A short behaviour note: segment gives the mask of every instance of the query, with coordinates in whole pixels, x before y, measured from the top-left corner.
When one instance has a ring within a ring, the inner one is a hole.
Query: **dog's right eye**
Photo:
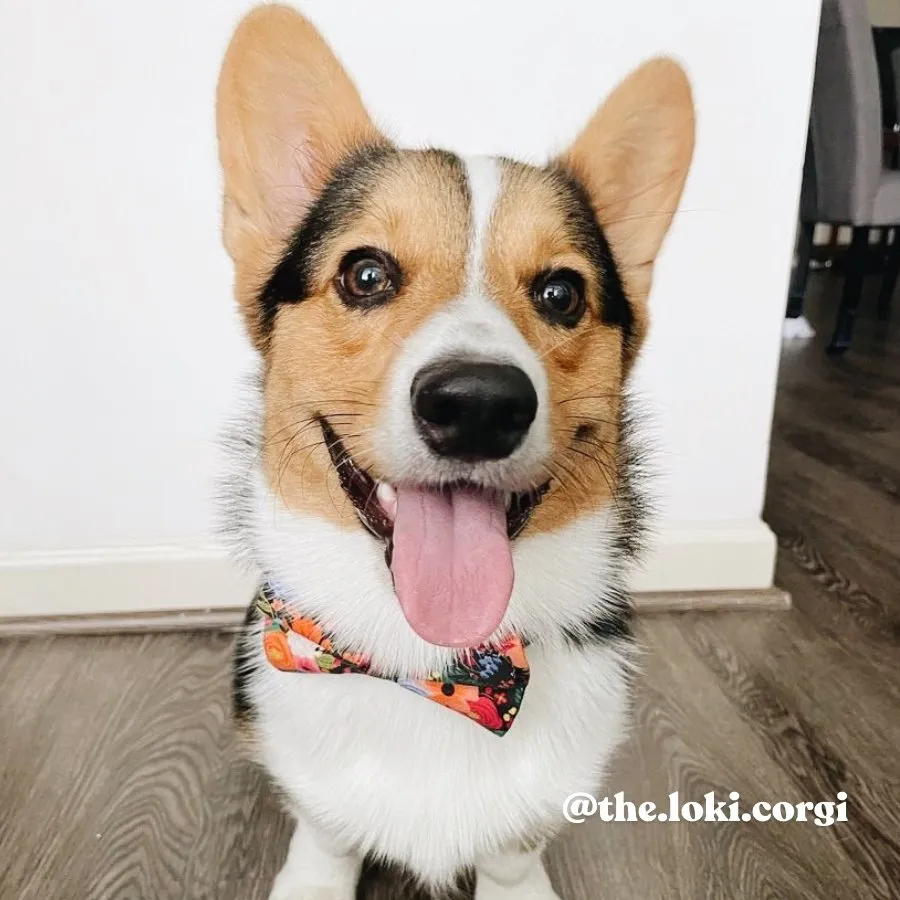
[[[570,269],[564,269],[542,272],[535,280],[532,288],[534,301],[541,315],[550,323],[570,328],[575,327],[581,319],[586,309],[584,280],[580,274]]]
[[[400,273],[399,266],[391,255],[375,248],[366,247],[351,251],[343,257],[335,283],[338,293],[345,304],[358,308],[370,308],[383,304],[395,296],[400,286]]]

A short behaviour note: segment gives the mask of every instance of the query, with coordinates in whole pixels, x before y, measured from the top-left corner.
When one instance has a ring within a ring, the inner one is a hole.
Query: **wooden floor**
[[[826,360],[817,346],[788,348],[781,375],[766,516],[781,540],[777,582],[794,593],[793,611],[648,616],[643,627],[646,674],[639,682],[636,729],[607,787],[658,802],[676,788],[687,799],[738,790],[746,801],[826,801],[843,789],[850,797],[849,821],[826,829],[808,824],[587,824],[571,828],[548,853],[552,878],[564,900],[843,900],[900,898],[900,327],[888,337],[872,323],[863,320],[854,352],[842,361]],[[235,758],[228,708],[229,636],[209,634],[21,639],[0,642],[0,899],[7,900],[165,900],[180,898],[262,900],[285,851],[290,828],[261,775]],[[359,896],[368,900],[409,900],[415,895],[377,875],[367,877]],[[825,298],[823,317],[833,308],[833,289],[817,274],[812,291]]]

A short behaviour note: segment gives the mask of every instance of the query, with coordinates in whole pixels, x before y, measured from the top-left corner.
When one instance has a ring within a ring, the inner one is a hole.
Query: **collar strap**
[[[520,708],[530,673],[521,638],[515,636],[507,638],[497,646],[486,645],[468,651],[444,672],[433,672],[427,679],[411,679],[395,676],[384,676],[370,670],[370,660],[362,654],[337,651],[332,640],[314,620],[297,614],[277,593],[268,581],[260,587],[253,602],[264,618],[263,641],[266,658],[276,668],[283,671],[317,674],[359,674],[390,681],[471,719],[498,736],[503,736],[513,724]]]

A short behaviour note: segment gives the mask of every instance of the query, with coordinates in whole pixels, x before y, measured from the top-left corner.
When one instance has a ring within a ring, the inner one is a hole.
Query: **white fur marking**
[[[500,192],[501,182],[501,173],[497,161],[489,157],[479,156],[464,160],[471,198],[469,251],[467,261],[466,291],[468,295],[483,295],[483,260],[489,227]]]

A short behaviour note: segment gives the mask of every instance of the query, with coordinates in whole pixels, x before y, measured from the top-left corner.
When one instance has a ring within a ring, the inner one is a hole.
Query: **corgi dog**
[[[477,900],[550,900],[557,897],[541,862],[542,849],[564,823],[563,802],[570,793],[595,789],[626,729],[632,659],[628,576],[641,544],[645,513],[626,385],[648,326],[648,297],[655,260],[680,199],[694,148],[694,111],[689,81],[677,63],[660,57],[644,64],[617,86],[566,151],[539,168],[504,158],[463,158],[445,150],[397,148],[372,122],[354,85],[314,25],[290,8],[272,5],[253,10],[238,26],[226,54],[217,88],[217,131],[224,182],[223,242],[234,264],[236,301],[261,364],[250,411],[235,432],[225,525],[234,546],[263,576],[235,649],[234,698],[238,727],[282,794],[297,825],[270,900],[353,900],[365,857],[401,865],[425,886],[441,891],[474,871]]]

